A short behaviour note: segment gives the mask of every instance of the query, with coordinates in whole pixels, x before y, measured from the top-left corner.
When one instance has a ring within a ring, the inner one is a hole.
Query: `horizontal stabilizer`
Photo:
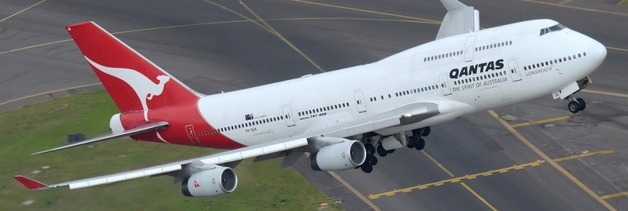
[[[120,133],[115,133],[97,137],[87,140],[71,144],[66,145],[59,147],[43,151],[38,152],[31,154],[34,155],[41,154],[70,148],[83,145],[112,139],[127,136],[131,136],[151,131],[155,131],[163,129],[168,126],[168,122],[162,121],[163,122],[151,123],[147,124],[134,128],[126,130]]]

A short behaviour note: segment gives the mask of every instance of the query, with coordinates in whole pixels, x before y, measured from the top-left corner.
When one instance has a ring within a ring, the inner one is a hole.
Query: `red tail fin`
[[[148,121],[147,110],[180,103],[188,103],[198,99],[200,95],[179,81],[96,24],[90,21],[71,25],[66,28],[100,80],[122,113],[132,111],[144,111],[144,119]]]

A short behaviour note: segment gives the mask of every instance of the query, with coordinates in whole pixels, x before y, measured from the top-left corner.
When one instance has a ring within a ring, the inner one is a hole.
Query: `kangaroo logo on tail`
[[[123,81],[129,85],[135,92],[141,103],[143,108],[144,116],[145,120],[148,121],[148,113],[147,100],[152,100],[153,97],[158,96],[162,93],[165,85],[170,79],[170,77],[163,75],[157,76],[158,84],[156,84],[146,76],[137,71],[132,69],[126,68],[107,67],[99,64],[91,60],[87,57],[85,57],[89,63],[95,67],[102,72],[117,78]]]

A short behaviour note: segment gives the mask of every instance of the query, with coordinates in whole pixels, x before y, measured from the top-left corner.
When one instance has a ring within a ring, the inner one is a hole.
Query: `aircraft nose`
[[[597,66],[598,66],[604,61],[607,54],[607,51],[606,47],[599,42],[595,40],[592,40],[589,46],[589,52],[591,56],[592,58],[593,56],[593,62],[597,63],[596,67]]]

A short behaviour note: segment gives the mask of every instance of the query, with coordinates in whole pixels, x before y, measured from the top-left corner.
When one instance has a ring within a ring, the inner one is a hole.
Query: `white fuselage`
[[[387,115],[403,115],[405,111],[411,111],[413,105],[424,103],[438,105],[438,114],[411,124],[400,125],[382,128],[373,127],[377,134],[389,135],[439,123],[473,112],[517,103],[550,94],[569,84],[586,77],[599,66],[605,56],[605,48],[598,42],[573,30],[566,28],[542,34],[541,30],[559,24],[551,20],[533,20],[496,27],[440,39],[409,49],[373,63],[261,86],[227,93],[205,96],[199,101],[198,106],[204,119],[227,137],[244,145],[252,145],[279,139],[310,137],[340,130]],[[362,130],[347,130],[340,133],[346,136],[357,135]],[[200,130],[199,134],[208,133]]]

